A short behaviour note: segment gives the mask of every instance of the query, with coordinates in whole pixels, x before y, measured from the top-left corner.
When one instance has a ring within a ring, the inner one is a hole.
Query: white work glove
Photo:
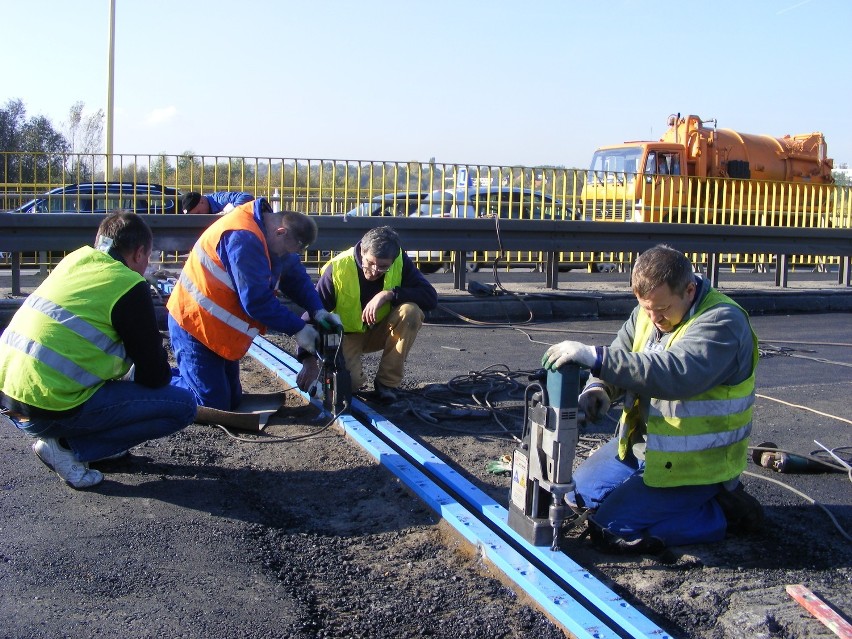
[[[235,206],[231,203],[227,203],[223,208],[223,209],[221,213],[223,215],[229,212],[235,208]]]
[[[564,341],[550,346],[541,361],[543,367],[549,370],[554,371],[567,363],[572,362],[590,369],[595,364],[596,358],[596,351],[594,347],[573,341]]]
[[[300,348],[311,353],[316,353],[316,345],[319,335],[316,329],[307,323],[303,328],[294,335],[295,340]]]
[[[603,386],[597,383],[592,383],[587,386],[578,397],[578,409],[585,414],[585,419],[586,423],[593,423],[598,422],[601,418],[607,414],[611,405],[611,401],[608,393]]]
[[[329,330],[336,328],[342,329],[342,321],[338,314],[328,312],[324,309],[320,309],[314,313],[313,318],[316,322],[320,324],[324,329]]]

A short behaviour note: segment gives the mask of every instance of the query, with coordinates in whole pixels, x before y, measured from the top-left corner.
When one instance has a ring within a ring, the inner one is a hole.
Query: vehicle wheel
[[[420,263],[417,268],[423,273],[428,274],[432,274],[437,272],[441,268],[442,264],[430,263]]]
[[[479,263],[473,262],[466,262],[466,271],[469,273],[475,273],[479,271],[480,267]]]

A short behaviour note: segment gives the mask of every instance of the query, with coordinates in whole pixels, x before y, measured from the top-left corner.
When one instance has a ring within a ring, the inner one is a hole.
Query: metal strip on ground
[[[535,600],[541,608],[576,636],[600,639],[625,635],[606,626],[614,625],[636,639],[651,637],[666,639],[669,635],[564,554],[533,546],[508,527],[507,511],[417,442],[362,402],[353,399],[353,411],[363,415],[387,438],[418,464],[427,469],[491,523],[491,528],[475,517],[454,498],[352,416],[344,415],[338,419],[343,430],[369,453],[398,477],[470,542],[481,550],[489,560]],[[257,338],[248,352],[289,384],[295,387],[295,373],[302,366],[295,359],[263,338]],[[565,583],[604,616],[603,620],[593,615],[561,586],[552,579],[550,574]],[[522,546],[536,560],[532,563],[509,546],[506,537],[514,544]]]

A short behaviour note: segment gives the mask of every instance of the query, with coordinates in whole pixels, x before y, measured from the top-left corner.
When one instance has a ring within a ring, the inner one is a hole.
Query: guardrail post
[[[718,288],[719,272],[719,265],[720,259],[718,253],[712,253],[708,255],[707,273],[710,283],[714,288]]]
[[[785,254],[776,254],[776,262],[775,285],[777,286],[786,288],[788,284],[788,272],[787,272],[789,257]]]
[[[454,288],[457,290],[464,290],[466,287],[466,275],[467,271],[466,266],[466,253],[463,251],[455,251],[452,263],[452,266],[454,274]]]
[[[839,269],[839,279],[838,283],[847,287],[852,286],[852,257],[848,255],[841,257]]]
[[[554,290],[558,289],[558,285],[559,261],[556,252],[546,252],[545,269],[546,286],[551,289]]]
[[[12,295],[17,296],[21,296],[21,256],[19,252],[11,252],[11,283]]]

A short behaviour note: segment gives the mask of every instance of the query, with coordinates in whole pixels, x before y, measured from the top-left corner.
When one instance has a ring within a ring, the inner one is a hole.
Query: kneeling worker
[[[608,412],[611,401],[624,394],[625,400],[617,435],[582,463],[575,474],[577,503],[594,511],[589,518],[592,537],[606,550],[618,552],[652,552],[665,546],[715,542],[729,533],[758,531],[764,515],[759,502],[745,492],[739,478],[746,466],[758,356],[758,342],[745,311],[694,271],[687,257],[669,246],[659,245],[642,253],[635,263],[631,282],[638,304],[609,347],[596,347],[568,340],[549,347],[541,363],[553,371],[569,361],[591,369],[591,376],[579,398],[579,408],[593,422]]]
[[[276,286],[318,322],[323,322],[328,316],[298,255],[317,239],[316,223],[307,214],[291,211],[274,212],[267,200],[261,198],[238,206],[230,213],[219,218],[204,231],[189,256],[167,304],[169,334],[182,381],[195,395],[200,406],[226,411],[236,411],[243,397],[240,375],[240,360],[248,351],[255,336],[271,330],[294,336],[299,346],[307,350],[314,350],[318,333],[276,297]]]
[[[95,247],[83,247],[67,255],[21,306],[0,338],[0,403],[9,416],[0,415],[0,423],[9,421],[36,440],[32,447],[37,457],[71,487],[78,489],[91,487],[103,481],[102,472],[89,468],[88,462],[123,456],[129,448],[151,439],[164,437],[185,428],[196,416],[196,402],[192,394],[176,383],[158,326],[146,273],[153,242],[152,232],[140,216],[126,210],[108,214],[99,225]]]
[[[344,331],[341,349],[355,391],[364,383],[361,358],[364,353],[382,351],[382,356],[374,382],[376,398],[388,404],[396,399],[395,390],[402,381],[405,361],[425,318],[424,312],[437,307],[437,293],[400,246],[399,236],[392,228],[386,226],[372,229],[353,247],[335,257],[322,267],[321,275],[316,287],[325,308],[340,317]],[[300,388],[306,391],[318,376],[318,361],[309,353],[301,350],[298,356],[304,365],[296,380]]]

